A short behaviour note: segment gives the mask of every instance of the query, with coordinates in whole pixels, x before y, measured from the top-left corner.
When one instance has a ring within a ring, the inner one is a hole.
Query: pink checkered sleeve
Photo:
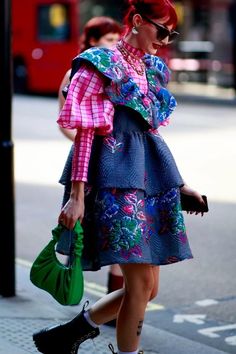
[[[74,181],[80,181],[87,182],[87,174],[90,156],[91,152],[91,148],[94,136],[94,131],[93,129],[90,129],[86,130],[78,130],[75,138],[74,145],[74,154],[72,166],[72,175],[71,180]]]
[[[113,124],[114,108],[104,92],[104,82],[102,76],[90,66],[83,64],[75,75],[74,75],[69,87],[67,98],[58,118],[58,124],[62,127],[72,129],[77,129],[77,134],[75,140],[75,144],[72,167],[72,181],[82,181],[87,182],[87,176],[92,144],[95,132],[98,134],[105,135],[113,130]]]
[[[70,84],[66,100],[57,121],[61,127],[71,129],[98,129],[101,134],[106,134],[111,132],[113,127],[113,121],[114,109],[113,105],[104,92],[104,81],[101,74],[91,66],[83,64],[75,75],[74,75]]]

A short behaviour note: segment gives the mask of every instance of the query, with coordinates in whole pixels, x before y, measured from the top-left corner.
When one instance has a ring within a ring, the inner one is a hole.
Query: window
[[[39,6],[38,11],[38,39],[42,41],[67,41],[70,37],[69,14],[69,7],[63,4],[59,4],[55,3],[51,5],[43,5]]]

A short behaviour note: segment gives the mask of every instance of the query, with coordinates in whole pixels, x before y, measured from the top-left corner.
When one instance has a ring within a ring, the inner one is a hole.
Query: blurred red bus
[[[61,81],[67,69],[70,68],[71,61],[77,54],[79,45],[78,40],[80,29],[86,21],[98,13],[95,14],[94,10],[98,8],[97,0],[90,0],[89,4],[84,0],[12,0],[13,51],[14,87],[15,92],[30,92],[52,94],[57,93]],[[109,0],[104,0],[98,4],[102,15],[112,16],[118,20],[122,18],[121,14],[125,6],[124,0],[116,0],[116,7],[114,7],[114,3]],[[168,61],[170,55],[169,48],[165,48],[158,54]],[[79,12],[83,14],[79,21]]]
[[[32,92],[53,93],[57,92],[60,82],[66,71],[70,66],[72,58],[77,54],[78,48],[78,35],[79,31],[78,14],[78,0],[13,0],[12,5],[13,51],[14,84],[16,92],[28,91]]]

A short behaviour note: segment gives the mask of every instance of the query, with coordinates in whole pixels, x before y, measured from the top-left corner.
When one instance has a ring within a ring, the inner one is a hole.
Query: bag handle
[[[79,221],[77,221],[74,227],[74,228],[70,231],[75,233],[75,240],[74,249],[73,251],[75,256],[76,256],[80,257],[82,253],[83,247],[83,229]],[[55,244],[58,242],[60,237],[62,233],[65,229],[68,230],[66,227],[60,224],[58,224],[52,231],[53,240]]]

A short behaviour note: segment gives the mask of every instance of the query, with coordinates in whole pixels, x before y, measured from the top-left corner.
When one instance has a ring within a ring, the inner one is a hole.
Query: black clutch
[[[200,203],[197,198],[196,198],[193,196],[180,193],[182,210],[184,211],[201,212],[208,212],[209,208],[208,207],[207,197],[204,195],[202,195],[203,201],[204,199],[204,204]]]

